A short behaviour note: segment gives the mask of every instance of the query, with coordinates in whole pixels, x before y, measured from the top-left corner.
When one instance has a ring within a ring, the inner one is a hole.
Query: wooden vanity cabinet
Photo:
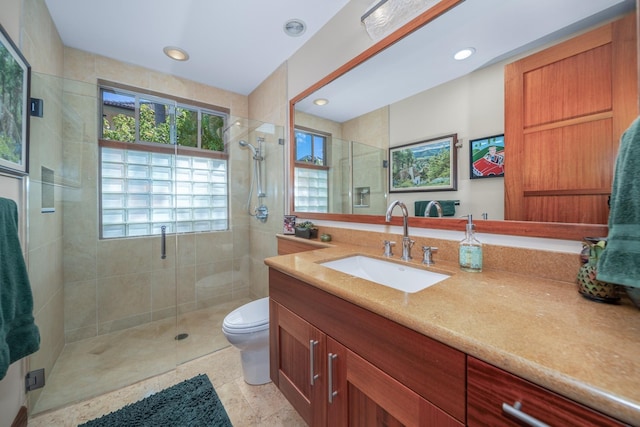
[[[467,423],[469,427],[480,426],[517,426],[536,425],[518,420],[518,415],[508,414],[509,408],[503,409],[503,404],[515,406],[517,401],[521,406],[519,412],[550,426],[621,426],[625,425],[613,419],[511,374],[501,369],[469,356],[467,361],[468,369],[467,398],[468,402]]]
[[[466,374],[466,355],[458,351],[387,319],[270,268],[270,351],[271,377],[274,382],[310,426],[430,426],[463,426],[466,418],[465,382]]]

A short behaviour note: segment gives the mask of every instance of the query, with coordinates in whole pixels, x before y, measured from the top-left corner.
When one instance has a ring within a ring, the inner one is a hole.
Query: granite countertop
[[[405,293],[333,270],[317,263],[357,254],[379,257],[379,250],[339,243],[327,248],[268,258],[264,262],[269,266],[453,347],[571,399],[633,425],[640,425],[640,311],[626,299],[619,305],[597,303],[581,297],[574,284],[491,270],[475,273],[462,272],[456,263],[442,261],[428,268],[414,258],[413,266],[451,275],[451,277],[417,293]],[[402,262],[396,254],[391,260]]]

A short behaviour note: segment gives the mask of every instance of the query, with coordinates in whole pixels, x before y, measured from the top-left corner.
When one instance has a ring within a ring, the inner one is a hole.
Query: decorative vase
[[[578,273],[576,282],[578,286],[579,293],[588,299],[600,302],[615,303],[619,301],[618,289],[617,285],[601,281],[596,279],[597,271],[597,261],[606,244],[604,239],[596,242],[595,239],[585,238],[586,242],[583,245],[583,263],[584,257],[588,252],[588,258],[585,264],[582,265]]]

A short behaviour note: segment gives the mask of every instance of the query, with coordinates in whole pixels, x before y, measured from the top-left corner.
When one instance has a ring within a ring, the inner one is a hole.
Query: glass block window
[[[328,170],[313,168],[295,167],[294,190],[295,197],[294,201],[295,211],[304,212],[328,212],[329,199],[328,196]]]
[[[187,101],[162,95],[138,92],[115,85],[101,85],[100,94],[102,125],[100,141],[101,222],[100,237],[106,239],[161,234],[161,227],[166,226],[167,233],[228,230],[229,226],[228,191],[228,159],[222,135],[228,118],[228,110],[191,104]]]
[[[229,226],[228,203],[227,160],[169,153],[142,151],[132,149],[111,147],[107,145],[101,146],[101,174],[102,238],[113,238],[154,235],[160,234],[162,225],[167,227],[166,232],[186,232],[228,230]]]

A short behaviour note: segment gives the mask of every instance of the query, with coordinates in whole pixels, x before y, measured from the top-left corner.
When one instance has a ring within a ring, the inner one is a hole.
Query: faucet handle
[[[383,256],[388,257],[389,257],[393,256],[392,247],[393,246],[395,246],[396,242],[394,241],[384,240],[383,243],[384,247],[384,251]]]
[[[425,246],[422,247],[423,251],[423,257],[422,264],[427,265],[432,265],[436,263],[433,259],[433,252],[435,252],[439,249],[437,247]]]

